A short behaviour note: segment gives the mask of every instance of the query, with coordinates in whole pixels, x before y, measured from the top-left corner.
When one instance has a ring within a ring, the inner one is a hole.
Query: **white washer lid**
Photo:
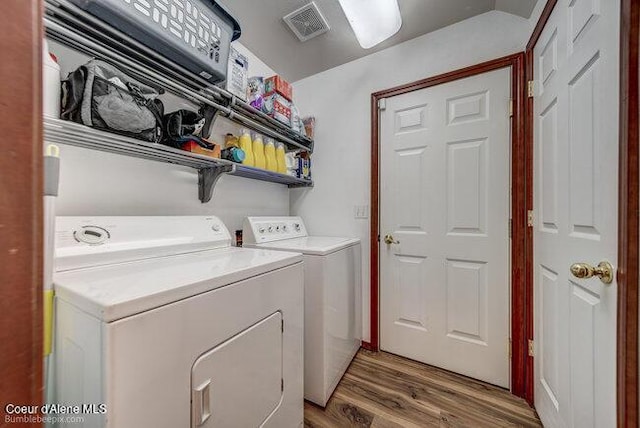
[[[251,245],[255,248],[261,248],[273,250],[300,252],[304,254],[315,255],[326,255],[360,243],[360,239],[356,238],[338,237],[306,236],[302,237]]]
[[[186,254],[169,256],[111,265],[59,272],[54,275],[54,286],[57,297],[106,322],[112,321],[136,314],[255,276],[302,261],[301,254],[255,249],[248,249],[232,247]]]

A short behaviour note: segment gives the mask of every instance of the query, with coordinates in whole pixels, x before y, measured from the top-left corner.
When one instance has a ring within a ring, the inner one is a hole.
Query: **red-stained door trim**
[[[42,45],[42,5],[40,0],[3,0],[0,18],[0,51],[2,55],[0,70],[0,128],[3,132],[0,147],[0,378],[0,426],[41,426],[36,423],[15,424],[5,418],[5,406],[10,403],[24,405],[40,405],[43,399],[42,306],[42,167],[41,71]]]
[[[527,244],[526,203],[528,199],[526,178],[528,149],[525,145],[525,94],[524,53],[518,53],[479,64],[371,94],[371,228],[370,232],[371,246],[371,281],[370,285],[371,305],[371,341],[362,345],[368,349],[377,351],[379,347],[379,173],[379,129],[378,100],[403,94],[510,66],[512,74],[512,97],[513,101],[512,140],[512,239],[511,246],[512,268],[511,285],[512,295],[511,310],[512,342],[512,382],[511,389],[514,394],[524,397],[527,386],[527,342],[529,338],[527,328],[532,311],[527,299],[529,285],[526,281],[526,252]]]
[[[638,426],[638,336],[639,237],[638,222],[639,196],[639,115],[640,111],[639,74],[640,0],[621,0],[620,99],[619,180],[619,213],[617,282],[618,286],[617,361],[617,427],[634,428]]]

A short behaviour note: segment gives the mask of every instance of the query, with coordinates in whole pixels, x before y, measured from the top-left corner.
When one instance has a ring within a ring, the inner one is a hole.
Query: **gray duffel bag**
[[[62,82],[62,99],[61,118],[79,123],[99,129],[125,135],[147,141],[158,142],[162,139],[162,118],[164,111],[162,102],[157,99],[159,91],[134,79],[115,67],[103,61],[94,59],[70,73],[66,80]]]

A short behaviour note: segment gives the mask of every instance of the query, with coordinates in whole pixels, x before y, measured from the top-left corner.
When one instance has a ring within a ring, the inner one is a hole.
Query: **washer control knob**
[[[301,227],[300,228],[300,224],[296,223],[295,225],[294,223],[294,227],[296,231],[300,231]]]
[[[219,232],[220,230],[220,225],[214,223],[211,227],[211,229],[215,232]]]
[[[259,231],[260,234],[263,234],[265,232],[265,228],[264,227],[260,227],[258,231]]]
[[[271,232],[269,233],[273,232],[273,226],[269,226],[268,228],[268,232]]]

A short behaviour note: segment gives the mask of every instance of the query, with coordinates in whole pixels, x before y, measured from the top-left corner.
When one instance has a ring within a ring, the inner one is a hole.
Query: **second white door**
[[[617,286],[615,278],[618,240],[618,135],[620,2],[609,0],[559,0],[553,10],[533,51],[535,93],[533,115],[534,155],[534,336],[535,346],[534,369],[535,407],[545,427],[605,428],[616,427],[616,356]],[[603,262],[610,262],[613,276],[610,281],[585,277],[578,271],[575,277],[570,269],[574,263],[585,263],[594,267]]]
[[[510,269],[509,265],[510,159],[510,68],[505,68],[386,99],[386,107],[380,113],[381,178],[380,225],[380,313],[381,349],[504,387],[509,387],[509,367]]]

